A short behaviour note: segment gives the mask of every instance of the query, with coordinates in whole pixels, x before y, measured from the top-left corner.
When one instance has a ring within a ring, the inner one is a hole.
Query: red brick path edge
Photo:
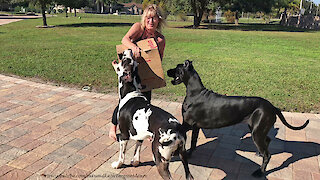
[[[88,92],[67,88],[38,83],[2,75],[0,75],[0,179],[66,179],[161,179],[152,160],[151,150],[149,141],[144,142],[141,155],[141,165],[137,167],[128,167],[115,170],[111,168],[111,163],[118,158],[119,144],[110,140],[108,137],[111,115],[118,101],[116,94],[104,94]],[[212,130],[201,130],[197,149],[189,161],[190,171],[196,179],[252,179],[250,174],[259,167],[263,159],[255,155],[256,151],[245,123],[234,126]],[[308,114],[283,112],[288,122],[296,126],[303,124],[305,120],[309,119],[310,123],[304,130],[294,131],[287,128],[278,120],[268,135],[273,139],[269,148],[272,155],[270,162],[267,168],[267,179],[279,180],[284,179],[320,180],[320,174],[319,168],[320,162],[320,114]],[[181,121],[181,103],[171,102],[155,99],[151,103],[170,112]],[[184,179],[184,172],[182,164],[178,157],[174,157],[170,165],[170,171],[174,179]],[[130,141],[127,150],[125,163],[129,165],[134,149],[134,141]],[[187,147],[190,147],[190,138],[188,138]]]

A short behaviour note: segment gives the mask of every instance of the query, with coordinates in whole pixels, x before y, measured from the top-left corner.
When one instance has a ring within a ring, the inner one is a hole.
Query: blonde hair
[[[148,16],[153,16],[157,15],[159,19],[159,21],[158,25],[156,29],[159,32],[161,32],[163,27],[164,27],[165,23],[165,18],[163,12],[161,8],[155,4],[150,4],[145,8],[143,13],[142,15],[141,24],[143,29],[144,29],[146,25],[145,21]]]

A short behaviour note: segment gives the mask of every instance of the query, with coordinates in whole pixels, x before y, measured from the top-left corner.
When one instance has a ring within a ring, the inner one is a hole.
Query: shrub
[[[187,21],[188,19],[186,15],[187,14],[181,13],[179,13],[178,16],[178,21]]]
[[[227,22],[230,23],[234,23],[235,21],[235,12],[233,12],[229,10],[224,13],[224,17],[225,17]]]
[[[20,12],[21,11],[21,7],[20,6],[16,6],[14,9],[14,12]]]

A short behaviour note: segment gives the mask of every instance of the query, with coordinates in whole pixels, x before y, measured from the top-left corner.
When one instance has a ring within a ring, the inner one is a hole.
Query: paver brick
[[[37,154],[47,155],[51,153],[61,147],[60,145],[50,143],[47,143],[43,144],[31,151]]]
[[[156,179],[161,178],[152,160],[151,142],[144,142],[141,154],[141,167],[126,167],[119,169],[111,169],[111,163],[118,159],[119,143],[108,138],[108,132],[113,111],[118,102],[118,97],[117,93],[104,94],[85,92],[79,90],[36,83],[11,77],[0,75],[0,179],[13,177],[26,179],[76,179],[77,174],[89,175],[85,179]],[[199,136],[198,147],[189,161],[190,171],[196,179],[252,179],[251,173],[260,167],[262,158],[255,155],[256,148],[252,141],[246,124],[239,124],[234,126],[211,130],[202,130]],[[306,119],[310,119],[310,123],[305,129],[298,131],[292,131],[284,126],[278,118],[269,135],[272,140],[269,149],[272,155],[271,159],[267,167],[267,179],[276,180],[291,179],[309,179],[316,180],[320,179],[319,171],[320,161],[320,139],[318,135],[320,127],[320,116],[316,114],[282,112],[288,122],[294,126],[301,126]],[[178,120],[182,122],[181,109],[181,103],[153,99],[152,104],[157,105],[176,116]],[[174,157],[169,166],[173,179],[184,179],[184,168],[178,157]],[[130,163],[134,149],[135,141],[129,141],[127,148],[125,165]],[[188,131],[187,146],[189,148],[191,132]],[[61,176],[65,174],[73,177]]]
[[[82,160],[74,166],[74,167],[84,170],[88,172],[92,172],[96,169],[101,165],[105,162],[104,161],[100,159],[92,157],[86,157],[86,158]]]
[[[66,170],[70,168],[70,166],[64,164],[53,162],[52,163],[45,167],[39,171],[38,170],[38,174],[42,175],[51,179],[54,179],[64,172]]]
[[[16,139],[15,139],[8,143],[8,145],[20,148],[26,145],[27,144],[31,143],[35,140],[32,138],[31,139],[29,134],[25,134],[27,135],[24,135]]]
[[[68,134],[70,134],[72,131],[68,129],[62,128],[61,127],[57,129],[52,131],[39,139],[39,140],[47,142],[54,142],[62,138]]]
[[[46,167],[50,164],[52,163],[50,161],[46,161],[46,160],[41,159],[39,160],[25,168],[24,170],[29,171],[27,172],[35,173],[42,169]]]
[[[301,179],[306,180],[312,180],[312,176],[311,172],[306,171],[302,170],[294,170],[293,176],[293,180],[303,180]]]
[[[108,149],[105,149],[97,155],[95,157],[102,160],[106,161],[116,154],[117,152],[116,150],[110,149],[106,148]]]
[[[26,153],[26,151],[19,148],[16,148],[14,147],[0,154],[0,159],[8,160],[10,161]]]
[[[74,139],[66,144],[65,143],[65,147],[70,148],[72,148],[77,150],[81,150],[82,149],[89,144],[87,141],[80,139],[76,139],[78,138]]]
[[[0,147],[0,154],[12,148],[13,147],[5,144],[1,144]]]
[[[63,146],[63,147],[60,148],[47,155],[44,157],[42,158],[49,161],[51,161],[59,163],[61,162],[76,152],[77,152],[77,150],[72,148],[68,148]]]
[[[8,163],[8,165],[17,169],[23,169],[30,165],[39,160],[43,157],[43,155],[34,153],[35,152],[26,152],[28,153],[21,155],[23,156],[20,156],[12,161]]]
[[[27,178],[33,174],[31,173],[23,170],[15,169],[0,177],[1,180],[12,180],[10,179],[14,180],[12,179],[17,180],[23,180]]]
[[[94,132],[95,132],[96,128],[90,127],[92,126],[84,125],[82,127],[76,130],[70,134],[72,137],[79,138],[83,138]]]
[[[30,151],[44,144],[46,142],[38,140],[36,140],[38,139],[34,140],[31,142],[20,148],[27,151]]]
[[[86,157],[84,156],[76,153],[72,155],[67,158],[66,158],[62,161],[61,162],[61,163],[69,165],[70,167],[73,166],[78,163]]]
[[[106,145],[95,142],[93,142],[91,143],[79,151],[78,153],[83,155],[88,156],[94,157],[95,156],[101,152],[105,149],[107,148]]]
[[[0,177],[4,175],[14,169],[15,168],[5,165],[4,165],[0,167]]]
[[[69,169],[62,173],[59,177],[60,178],[62,177],[74,179],[83,179],[87,177],[90,173],[89,172],[82,169],[76,168],[77,167],[73,167]]]
[[[20,122],[14,121],[10,120],[12,121],[8,121],[0,125],[0,131],[4,131],[16,126],[22,123]]]

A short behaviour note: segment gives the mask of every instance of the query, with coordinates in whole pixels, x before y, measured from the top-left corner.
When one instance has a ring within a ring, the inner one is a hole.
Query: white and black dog
[[[198,74],[194,68],[191,61],[186,60],[183,64],[179,64],[173,69],[167,70],[167,75],[173,78],[172,83],[174,86],[184,82],[186,89],[186,96],[182,106],[183,124],[184,130],[192,129],[192,136],[190,153],[196,148],[196,144],[199,131],[199,128],[210,129],[225,127],[242,122],[246,122],[248,124],[254,143],[263,157],[261,168],[254,172],[253,176],[259,177],[264,175],[266,168],[271,156],[268,150],[268,147],[271,139],[267,135],[269,131],[276,121],[276,116],[278,116],[283,124],[289,128],[295,130],[299,130],[304,128],[308,125],[309,120],[299,127],[293,127],[287,122],[279,109],[274,106],[268,101],[260,97],[230,96],[221,95],[205,88]]]
[[[142,141],[147,138],[152,138],[152,147],[153,157],[159,173],[163,179],[172,179],[168,168],[171,157],[178,152],[185,169],[186,179],[193,179],[193,178],[189,170],[185,147],[186,134],[178,120],[169,113],[158,107],[151,105],[140,91],[141,85],[137,70],[138,63],[132,59],[132,50],[125,50],[119,64],[115,61],[112,62],[114,68],[118,75],[119,89],[119,97],[120,99],[118,115],[120,134],[119,138],[120,144],[119,160],[112,163],[112,168],[119,168],[124,163],[126,146],[129,139],[132,139],[137,141],[134,153],[134,156],[131,162],[133,166],[139,165],[139,158]]]

